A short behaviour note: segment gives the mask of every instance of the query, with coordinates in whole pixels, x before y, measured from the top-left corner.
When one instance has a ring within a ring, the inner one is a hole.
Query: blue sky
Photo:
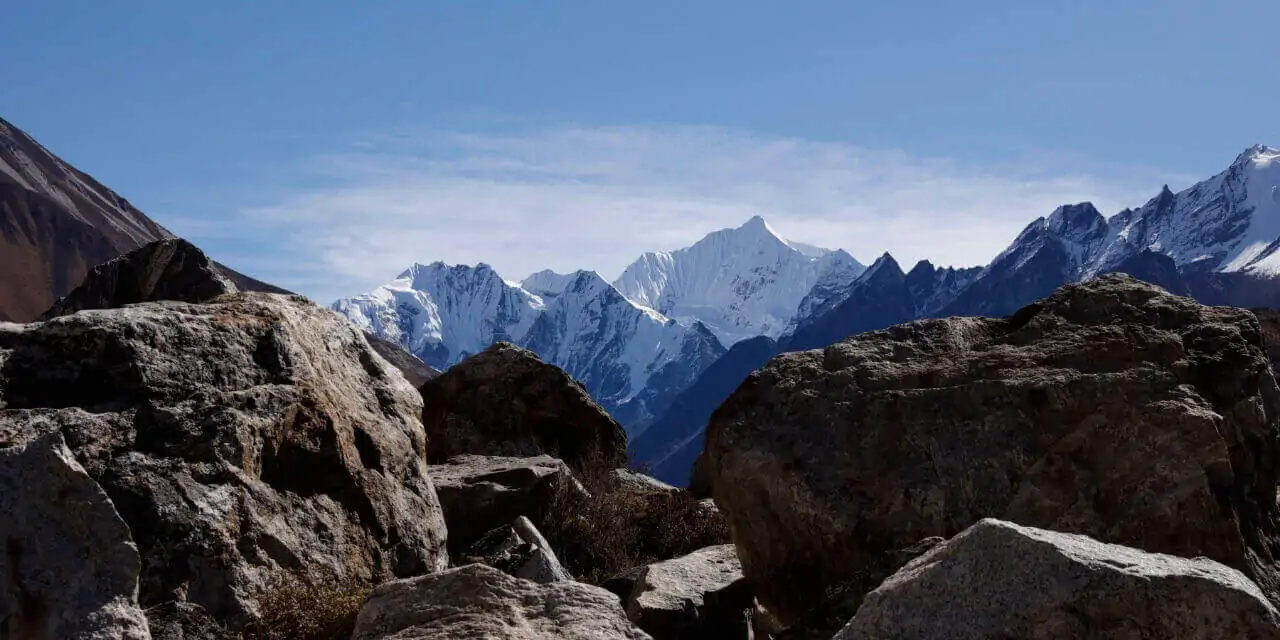
[[[886,249],[905,262],[928,256],[941,263],[972,264],[988,261],[1028,221],[1064,201],[1093,200],[1107,213],[1219,171],[1250,143],[1280,144],[1280,3],[1272,1],[884,2],[243,2],[53,1],[6,6],[0,28],[0,114],[130,199],[151,216],[235,266],[323,300],[368,289],[414,261],[489,262],[511,279],[541,268],[595,268],[610,278],[642,250],[673,248],[758,213],[795,240],[848,249],[866,263]]]

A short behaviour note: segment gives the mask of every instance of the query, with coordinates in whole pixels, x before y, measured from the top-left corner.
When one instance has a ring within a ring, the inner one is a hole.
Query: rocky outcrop
[[[560,458],[576,471],[605,471],[626,466],[626,433],[587,393],[584,388],[560,369],[540,361],[532,352],[501,342],[461,362],[421,388],[424,406],[422,418],[428,437],[428,457],[431,462],[443,461],[455,455],[532,456],[547,454]]]
[[[1274,603],[1279,592],[1272,549],[1277,540],[1277,422],[1280,394],[1264,354],[1257,320],[1247,310],[1205,307],[1124,276],[1114,275],[1067,287],[1005,319],[961,318],[920,321],[850,338],[826,349],[781,355],[748,379],[717,413],[709,429],[706,464],[716,502],[729,520],[746,576],[757,584],[757,597],[786,624],[794,620],[829,590],[845,584],[855,599],[885,578],[879,558],[932,536],[949,537],[987,516],[1034,526],[1089,535],[1103,541],[1188,557],[1204,556],[1246,573]]]
[[[1237,571],[1209,559],[1187,559],[1099,542],[1086,536],[1035,529],[986,518],[902,568],[866,597],[855,618],[836,636],[836,640],[896,638],[900,640],[1018,638],[1033,640],[1067,640],[1092,637],[1106,640],[1242,638],[1280,638],[1280,615],[1255,584]]]
[[[358,617],[352,640],[377,640],[390,637],[419,640],[465,638],[528,640],[572,639],[577,640],[642,640],[650,637],[634,628],[626,618],[616,596],[600,588],[568,581],[540,584],[516,578],[491,567],[475,564],[422,577],[385,583],[374,589]]]
[[[74,458],[58,431],[33,429],[0,412],[0,535],[6,550],[0,558],[0,637],[40,640],[115,638],[146,640],[152,637],[137,600],[140,559],[129,530],[104,492]]]
[[[198,303],[237,291],[236,287],[198,248],[183,239],[167,239],[153,242],[124,255],[94,267],[79,286],[66,296],[58,300],[44,315],[46,319],[88,309],[107,309],[147,301],[171,300]]]
[[[585,492],[563,462],[547,455],[524,458],[462,455],[451,458],[443,463],[431,465],[428,471],[437,492],[449,533],[449,546],[456,551],[466,549],[494,528],[508,525],[521,515],[540,521],[558,491]]]
[[[631,592],[626,600],[627,615],[635,624],[658,640],[690,638],[746,638],[753,601],[751,590],[744,579],[734,546],[730,544],[711,547],[677,558],[649,565],[636,572]]]
[[[422,409],[417,392],[368,346],[359,331],[340,318],[299,298],[261,294],[234,294],[200,305],[172,302],[146,303],[119,309],[86,311],[24,326],[0,324],[0,417],[8,431],[22,433],[61,432],[79,465],[103,488],[130,531],[142,557],[138,599],[145,608],[176,600],[198,605],[234,630],[256,616],[259,598],[282,573],[303,580],[326,577],[353,586],[440,569],[447,564],[444,521],[423,460],[427,440],[417,417]]]

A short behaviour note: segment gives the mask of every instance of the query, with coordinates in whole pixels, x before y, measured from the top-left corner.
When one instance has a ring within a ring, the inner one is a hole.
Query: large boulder
[[[933,536],[951,537],[986,516],[1033,526],[1090,535],[1100,540],[1186,557],[1205,556],[1246,573],[1274,603],[1279,593],[1273,550],[1277,542],[1277,416],[1280,394],[1263,350],[1258,320],[1245,310],[1204,306],[1118,274],[1066,287],[1006,319],[958,318],[919,321],[853,337],[825,349],[781,355],[750,377],[718,411],[708,430],[706,466],[715,500],[728,519],[746,576],[756,584],[761,602],[784,623],[791,623],[832,589],[843,588],[855,598],[875,587],[894,567],[882,558]]]
[[[428,435],[428,455],[431,462],[443,461],[455,455],[532,456],[547,454],[563,459],[574,471],[596,473],[626,466],[626,434],[620,425],[592,399],[585,389],[560,368],[544,363],[533,353],[502,341],[452,367],[420,388],[424,405],[422,420]]]
[[[1188,559],[1102,543],[1086,536],[1037,529],[986,518],[903,567],[866,597],[855,618],[836,636],[836,640],[876,640],[889,637],[902,640],[1023,638],[1030,640],[1071,640],[1081,638],[1105,640],[1208,640],[1220,638],[1280,639],[1280,615],[1255,584],[1238,571],[1204,558]]]
[[[525,640],[640,640],[650,638],[627,620],[616,596],[604,589],[570,581],[541,584],[514,577],[488,566],[473,564],[432,575],[382,584],[374,589],[358,617],[352,640],[377,640],[394,637],[398,640],[420,640],[466,638]]]
[[[455,552],[465,550],[494,528],[510,524],[517,516],[526,516],[540,522],[559,492],[585,492],[563,462],[547,455],[524,458],[493,456],[460,455],[430,466],[428,471],[440,501],[449,534],[449,546]]]
[[[426,439],[418,419],[422,403],[415,389],[371,349],[359,331],[338,316],[296,297],[241,292],[201,304],[171,302],[145,303],[118,309],[85,311],[30,325],[0,325],[0,418],[10,430],[28,433],[61,432],[77,462],[102,487],[129,528],[141,554],[139,601],[146,608],[173,600],[191,602],[235,631],[257,616],[260,598],[285,574],[304,581],[327,579],[355,586],[442,569],[447,565],[444,521],[424,461]]]
[[[638,626],[658,640],[705,638],[747,638],[753,600],[751,589],[744,579],[734,546],[729,544],[709,547],[684,556],[648,565],[634,574],[634,585],[626,600],[627,616]]]
[[[5,553],[0,556],[0,637],[39,640],[118,638],[133,640],[150,640],[147,622],[137,601],[140,558],[128,528],[104,492],[75,459],[58,431],[29,429],[0,412],[0,525],[0,539],[4,539]]]
[[[183,239],[171,238],[153,242],[93,268],[78,287],[55,303],[44,315],[46,319],[87,309],[107,309],[140,302],[167,300],[202,302],[237,291],[237,287],[200,249]]]

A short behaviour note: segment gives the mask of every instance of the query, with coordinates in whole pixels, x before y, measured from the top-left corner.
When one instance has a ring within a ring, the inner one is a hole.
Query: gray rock
[[[572,581],[573,577],[564,569],[549,543],[526,516],[518,516],[512,526],[515,532],[526,545],[532,550],[529,558],[514,572],[514,576],[542,584],[564,581]]]
[[[547,455],[523,458],[469,455],[461,455],[431,466],[428,470],[438,495],[448,529],[450,549],[458,551],[468,548],[482,536],[497,527],[508,525],[519,516],[526,516],[539,521],[559,491],[586,493],[563,462]]]
[[[745,638],[750,628],[750,611],[753,607],[753,596],[744,579],[734,545],[709,547],[681,557],[649,565],[636,574],[633,589],[627,599],[626,610],[630,620],[658,640],[693,638]]]
[[[430,462],[442,462],[455,455],[472,454],[499,456],[523,456],[552,455],[565,461],[574,471],[595,474],[626,466],[626,433],[590,396],[584,388],[558,367],[543,363],[534,353],[507,343],[500,342],[454,366],[421,388],[424,405],[422,421],[428,435]]]
[[[1208,640],[1221,638],[1280,639],[1280,616],[1257,586],[1238,571],[1204,558],[1188,559],[1102,543],[1088,537],[1025,527],[993,519],[985,519],[906,565],[866,598],[854,619],[836,636],[836,640],[896,638],[903,640],[972,640],[1014,638],[1034,640],[1070,640],[1080,638],[1107,640]]]
[[[519,516],[512,524],[492,530],[471,546],[461,558],[459,564],[479,563],[496,568],[513,576],[544,584],[559,581],[573,581],[573,577],[563,566],[549,543],[527,517]]]
[[[375,640],[386,638],[409,640],[480,638],[495,640],[546,640],[561,639],[584,640],[640,640],[650,638],[628,621],[616,597],[604,589],[570,581],[541,584],[513,577],[489,566],[474,564],[431,575],[386,583],[375,588],[358,616],[352,640]]]
[[[417,418],[421,410],[419,394],[344,320],[297,297],[242,292],[197,305],[177,302],[144,303],[119,309],[86,311],[24,326],[0,325],[0,419],[27,431],[61,431],[77,461],[102,486],[132,533],[143,558],[138,599],[145,608],[176,600],[198,605],[235,632],[257,615],[257,602],[282,574],[305,580],[325,578],[356,586],[445,568],[445,525],[424,463],[425,435]]]
[[[5,553],[0,556],[0,637],[28,640],[65,640],[150,639],[148,627],[137,600],[140,559],[130,533],[106,494],[76,461],[57,431],[29,429],[0,415],[0,539],[5,540]]]
[[[493,567],[512,575],[525,565],[532,554],[532,545],[525,543],[510,525],[504,525],[488,532],[455,559],[454,564],[461,565],[478,563]]]
[[[823,350],[783,354],[752,375],[718,411],[708,431],[706,465],[716,503],[729,520],[746,576],[757,585],[757,597],[784,625],[794,622],[833,588],[844,587],[856,600],[897,569],[886,556],[932,536],[949,537],[987,516],[1049,529],[1086,534],[1107,542],[1188,557],[1205,556],[1246,573],[1274,603],[1280,591],[1272,549],[1280,542],[1276,501],[1280,393],[1263,351],[1258,320],[1241,309],[1205,307],[1118,274],[1067,287],[1006,319],[958,318],[919,321],[849,338]]]
[[[54,304],[44,315],[44,319],[70,314],[80,310],[113,308],[140,302],[166,300],[203,302],[238,290],[235,284],[214,265],[203,252],[184,239],[170,238],[153,242],[93,268],[79,286]]]

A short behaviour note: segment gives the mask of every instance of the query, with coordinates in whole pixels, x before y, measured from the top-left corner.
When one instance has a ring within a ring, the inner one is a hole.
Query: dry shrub
[[[562,563],[580,581],[598,585],[628,569],[687,554],[702,548],[729,542],[728,526],[722,515],[704,505],[688,491],[645,491],[626,488],[613,481],[607,470],[598,467],[596,472],[589,472],[580,479],[591,495],[588,499],[564,486],[556,492],[538,527],[551,544]]]
[[[260,619],[248,627],[244,637],[249,640],[346,640],[350,638],[359,612],[370,590],[367,584],[346,584],[330,578],[307,584],[294,577],[290,576],[278,580],[259,602]]]

